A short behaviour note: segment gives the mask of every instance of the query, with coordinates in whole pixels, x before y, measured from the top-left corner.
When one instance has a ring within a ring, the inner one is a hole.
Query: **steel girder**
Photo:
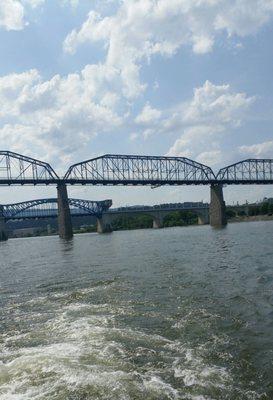
[[[56,183],[59,179],[57,174],[49,164],[36,159],[27,157],[14,152],[6,151],[0,151],[0,183],[8,185],[13,184],[45,184]]]
[[[67,183],[76,184],[78,183],[83,184],[87,183],[91,184],[116,185],[120,184],[127,185],[145,185],[200,184],[205,184],[216,179],[211,168],[195,161],[182,157],[136,156],[138,155],[108,155],[110,154],[88,160],[71,166],[63,178]]]
[[[235,184],[273,184],[273,159],[247,159],[228,166],[219,170],[218,174],[216,176],[216,180],[226,184],[232,183]]]
[[[57,198],[50,198],[46,199],[40,199],[23,202],[19,203],[2,205],[0,207],[0,216],[3,216],[6,220],[15,219],[23,219],[42,218],[57,217],[58,213],[57,202]],[[112,200],[96,201],[92,201],[77,199],[68,199],[69,204],[71,209],[71,214],[76,216],[91,215],[100,218],[103,212],[107,211],[111,207],[112,203]]]

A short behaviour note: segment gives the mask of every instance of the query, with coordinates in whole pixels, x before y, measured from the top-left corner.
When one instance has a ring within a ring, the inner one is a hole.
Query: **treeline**
[[[153,218],[148,215],[139,215],[137,216],[133,216],[131,217],[127,216],[123,216],[116,219],[112,222],[112,226],[113,230],[119,230],[142,229],[153,228]],[[164,218],[163,223],[163,227],[183,226],[197,224],[198,220],[197,215],[189,211],[175,211],[170,213]]]
[[[236,213],[231,207],[226,210],[226,214],[228,218],[232,218],[237,216],[248,216],[267,215],[272,215],[273,213],[273,203],[265,202],[261,203],[263,204],[255,205],[249,205],[248,208],[248,212],[241,210]]]

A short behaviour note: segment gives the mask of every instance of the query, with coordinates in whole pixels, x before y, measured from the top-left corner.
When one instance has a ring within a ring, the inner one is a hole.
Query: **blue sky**
[[[273,66],[273,0],[267,0],[68,0],[0,0],[0,133],[1,147],[50,162],[60,175],[72,163],[106,153],[168,155],[185,156],[211,166],[215,170],[241,159],[250,158],[273,158],[272,122],[273,118],[272,74]],[[115,204],[149,204],[172,201],[209,200],[209,188],[160,188],[153,190],[146,188],[80,188],[69,188],[70,196],[94,199],[113,198]],[[226,201],[254,201],[273,194],[271,187],[224,188]],[[2,188],[2,203],[54,195],[54,188]]]

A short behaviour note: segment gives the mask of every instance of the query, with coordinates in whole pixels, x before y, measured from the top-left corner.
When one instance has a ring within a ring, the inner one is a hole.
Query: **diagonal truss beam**
[[[91,184],[116,185],[120,184],[125,185],[150,185],[159,184],[163,185],[174,184],[205,184],[215,180],[215,176],[211,168],[205,165],[184,157],[172,157],[125,155],[112,155],[108,154],[99,157],[81,162],[70,166],[64,177],[65,182],[72,184]]]
[[[0,151],[0,184],[4,184],[8,185],[13,184],[48,184],[57,182],[59,178],[53,168],[47,163],[33,158],[27,157],[17,153],[9,151]]]

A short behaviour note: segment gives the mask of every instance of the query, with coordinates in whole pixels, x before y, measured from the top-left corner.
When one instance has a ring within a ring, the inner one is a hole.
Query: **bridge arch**
[[[46,218],[58,216],[58,208],[57,206],[58,202],[58,198],[48,198],[44,199],[39,199],[23,202],[12,204],[0,205],[0,214],[6,219],[4,220],[17,219]],[[80,199],[69,198],[68,203],[72,210],[71,214],[76,216],[85,215],[92,215],[98,218],[106,211],[110,208],[112,204],[112,200],[97,201],[93,201]],[[73,213],[73,208],[82,211]],[[49,205],[54,207],[48,208]]]

